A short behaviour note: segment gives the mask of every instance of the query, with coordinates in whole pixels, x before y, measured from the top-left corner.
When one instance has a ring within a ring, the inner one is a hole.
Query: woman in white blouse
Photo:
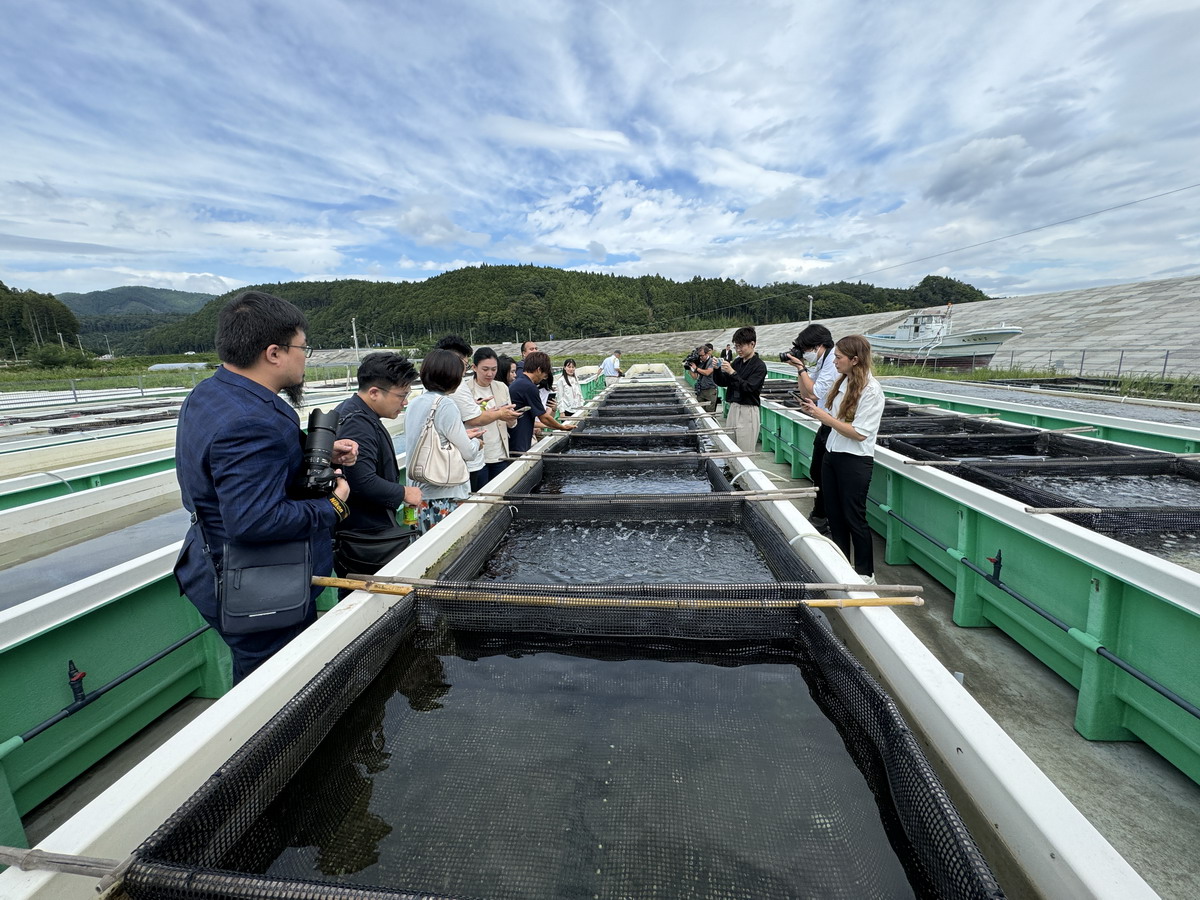
[[[853,568],[869,583],[875,583],[871,532],[866,517],[867,496],[872,473],[876,439],[885,403],[882,387],[871,373],[871,346],[863,335],[849,335],[835,344],[834,361],[838,376],[822,407],[810,398],[805,398],[803,410],[831,428],[822,467],[821,485],[831,536],[849,560],[853,549]]]
[[[583,400],[580,386],[576,374],[576,361],[572,357],[564,360],[561,376],[558,380],[557,397],[557,405],[563,416],[571,416],[577,413],[583,406]]]

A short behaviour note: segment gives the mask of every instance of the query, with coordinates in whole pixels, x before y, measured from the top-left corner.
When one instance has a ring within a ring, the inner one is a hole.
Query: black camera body
[[[780,362],[789,362],[789,356],[794,357],[797,359],[802,359],[804,351],[798,345],[794,345],[790,350],[780,352],[779,356]]]
[[[340,417],[336,410],[326,412],[316,409],[310,415],[302,465],[296,492],[307,498],[322,498],[331,496],[336,486],[337,477],[332,462],[333,449]]]
[[[684,368],[689,368],[694,365],[700,365],[702,355],[701,348],[695,348],[683,361]]]

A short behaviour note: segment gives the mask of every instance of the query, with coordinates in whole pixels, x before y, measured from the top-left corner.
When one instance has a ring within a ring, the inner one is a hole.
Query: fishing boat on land
[[[1021,334],[1023,330],[1016,326],[1001,325],[990,328],[954,332],[951,319],[952,308],[949,303],[944,311],[921,310],[907,316],[893,333],[866,334],[876,355],[888,363],[912,364],[951,368],[971,368],[987,365],[1004,342]]]

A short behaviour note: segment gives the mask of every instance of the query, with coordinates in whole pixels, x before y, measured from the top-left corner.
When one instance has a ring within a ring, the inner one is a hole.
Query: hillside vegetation
[[[394,346],[425,346],[443,334],[457,331],[477,345],[531,337],[541,339],[708,328],[802,320],[808,316],[808,294],[814,295],[813,317],[824,318],[982,300],[987,297],[973,286],[951,279],[930,275],[912,289],[880,288],[867,284],[842,282],[823,285],[776,284],[756,287],[733,279],[701,279],[678,282],[659,276],[627,277],[532,266],[481,266],[454,270],[422,282],[384,283],[355,280],[280,283],[254,286],[296,303],[309,317],[309,344],[325,348],[351,345],[351,319],[355,318],[360,345],[384,342]],[[122,339],[122,352],[167,353],[211,349],[218,309],[237,291],[214,299],[194,315]]]

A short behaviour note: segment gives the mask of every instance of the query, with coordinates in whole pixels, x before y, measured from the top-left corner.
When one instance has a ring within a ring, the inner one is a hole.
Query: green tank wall
[[[1100,645],[1193,704],[1200,696],[1200,666],[1195,665],[1195,648],[1200,646],[1200,617],[1121,575],[1118,563],[1112,568],[1090,564],[1023,531],[900,471],[877,464],[869,491],[868,520],[874,530],[886,538],[886,563],[918,565],[954,593],[954,622],[963,627],[997,626],[1078,690],[1075,729],[1089,740],[1142,740],[1200,784],[1200,721],[1094,651]],[[804,417],[764,406],[760,436],[764,452],[773,452],[777,462],[791,465],[793,477],[807,477],[815,430]],[[961,563],[964,557],[987,571],[998,549],[1003,553],[1002,581],[1072,627],[1069,633],[1058,628]],[[902,523],[902,518],[953,549],[945,551]],[[1130,433],[1122,442],[1135,444]]]
[[[19,507],[31,503],[63,496],[89,489],[113,484],[172,469],[174,465],[173,457],[167,458],[130,466],[116,467],[112,469],[74,478],[59,480],[23,489],[0,494],[0,511]]]
[[[99,698],[96,702],[22,744],[17,736],[41,723],[72,703],[72,692],[67,679],[68,660],[73,660],[80,671],[85,671],[84,690],[97,689],[205,624],[193,606],[179,594],[174,578],[169,574],[0,653],[0,845],[27,846],[20,818],[181,701],[189,696],[218,697],[230,688],[228,650],[216,634],[208,631]]]

